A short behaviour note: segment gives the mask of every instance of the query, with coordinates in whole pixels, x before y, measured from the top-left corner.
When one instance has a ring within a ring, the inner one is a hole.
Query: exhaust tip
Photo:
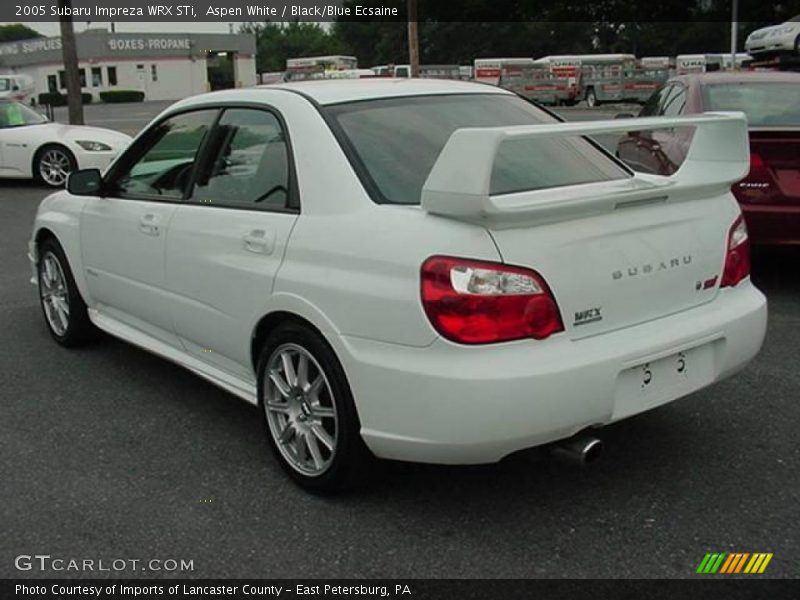
[[[603,442],[596,438],[588,436],[576,436],[558,444],[553,447],[551,453],[553,457],[564,462],[578,466],[585,466],[598,460],[601,456],[603,452]]]

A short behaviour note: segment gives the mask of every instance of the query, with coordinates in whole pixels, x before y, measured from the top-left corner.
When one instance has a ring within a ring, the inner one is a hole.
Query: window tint
[[[228,109],[223,114],[208,146],[220,149],[204,167],[195,187],[194,201],[211,205],[261,209],[282,209],[287,207],[289,188],[289,169],[288,150],[284,133],[277,118],[269,111],[252,109]]]
[[[665,116],[678,116],[682,114],[686,104],[686,89],[681,85],[674,85],[674,91],[665,100],[663,107],[660,113]]]
[[[131,196],[151,196],[177,199],[183,196],[189,183],[192,170],[197,153],[217,114],[217,110],[203,110],[175,116],[160,123],[149,130],[145,134],[123,157],[119,166],[112,175],[110,186],[111,192],[122,197]]]
[[[515,96],[492,94],[470,94],[466,95],[445,95],[365,101],[327,107],[326,111],[335,119],[355,152],[351,159],[359,166],[363,166],[378,193],[375,201],[402,204],[419,204],[423,186],[439,154],[455,130],[467,127],[490,127],[554,123],[554,119],[531,104]],[[536,140],[508,141],[501,146],[495,160],[491,184],[491,194],[499,194],[628,177],[627,172],[585,140],[577,138],[547,138]]]
[[[640,117],[651,116],[655,116],[659,114],[659,110],[663,100],[672,87],[672,85],[666,85],[652,94],[648,100],[647,100],[639,114]]]
[[[18,127],[41,124],[46,122],[46,118],[30,108],[20,103],[14,102],[0,101],[0,128],[7,128]]]
[[[702,88],[707,110],[718,111],[742,111],[746,113],[749,125],[753,127],[796,126],[800,125],[800,87],[797,83],[781,82],[755,82],[745,81],[739,82],[707,85]]]

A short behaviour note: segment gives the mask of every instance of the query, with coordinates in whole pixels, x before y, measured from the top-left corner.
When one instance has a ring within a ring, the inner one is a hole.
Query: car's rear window
[[[796,126],[800,125],[800,84],[785,82],[741,82],[737,83],[711,84],[704,85],[705,105],[709,111],[745,111],[750,127],[765,127]]]
[[[452,133],[459,128],[527,125],[557,122],[550,115],[516,96],[495,94],[463,94],[410,97],[364,101],[329,106],[324,109],[334,123],[334,131],[340,136],[354,166],[377,203],[419,204],[423,186],[436,160]],[[550,138],[539,140],[515,140],[501,144],[493,169],[490,193],[497,195],[553,187],[630,177],[624,168],[584,139],[576,138]]]

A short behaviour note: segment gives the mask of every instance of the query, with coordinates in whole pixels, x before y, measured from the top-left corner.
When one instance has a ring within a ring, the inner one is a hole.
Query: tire
[[[61,188],[65,186],[69,173],[77,169],[77,162],[74,156],[70,150],[63,146],[58,144],[47,144],[37,151],[33,161],[33,175],[37,182],[52,188]]]
[[[597,106],[597,98],[595,92],[593,88],[589,88],[586,93],[586,102],[588,107],[593,108]]]
[[[48,330],[55,341],[64,347],[73,347],[85,344],[95,338],[97,330],[89,319],[86,306],[75,283],[68,261],[59,243],[50,237],[41,243],[38,250],[39,258],[37,268],[38,287],[40,303]]]
[[[258,403],[269,446],[284,471],[300,486],[313,493],[323,494],[346,490],[366,480],[374,459],[361,438],[360,423],[347,379],[340,363],[327,342],[316,332],[303,324],[289,322],[276,327],[265,340],[258,360]],[[302,360],[307,364],[303,375]]]

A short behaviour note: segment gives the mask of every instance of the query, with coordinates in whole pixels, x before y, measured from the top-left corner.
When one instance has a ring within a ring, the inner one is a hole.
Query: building
[[[146,100],[174,100],[216,89],[256,85],[255,38],[252,34],[181,34],[111,33],[103,29],[91,29],[76,35],[82,92],[92,94],[94,101],[98,101],[98,92],[110,90],[144,90]],[[34,95],[45,92],[65,92],[65,79],[60,36],[0,44],[0,72],[24,74],[34,78]]]

